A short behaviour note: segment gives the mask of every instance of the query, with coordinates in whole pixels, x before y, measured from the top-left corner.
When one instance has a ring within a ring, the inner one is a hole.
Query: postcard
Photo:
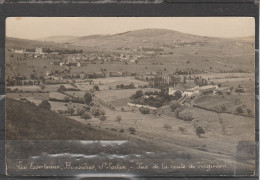
[[[255,23],[254,18],[246,17],[44,17],[8,17],[6,22],[5,72],[6,108],[6,171],[8,175],[44,175],[111,176],[184,176],[202,175],[206,176],[227,175],[255,175],[255,169]]]

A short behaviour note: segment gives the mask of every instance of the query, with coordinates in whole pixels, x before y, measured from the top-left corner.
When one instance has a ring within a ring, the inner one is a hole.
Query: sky
[[[134,30],[150,28],[174,30],[177,31],[196,35],[214,37],[241,37],[254,36],[255,32],[255,19],[251,17],[21,17],[10,17],[6,19],[6,37],[13,37],[25,39],[39,39],[54,36],[84,36],[100,34],[115,34]]]

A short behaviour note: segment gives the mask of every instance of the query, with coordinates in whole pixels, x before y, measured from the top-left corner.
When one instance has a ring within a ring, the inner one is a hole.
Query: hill
[[[79,36],[51,36],[49,37],[38,39],[38,41],[55,42],[58,43],[64,43],[70,41],[70,40],[79,38]]]
[[[11,140],[115,140],[113,139],[119,140],[125,138],[97,129],[91,127],[62,116],[56,113],[49,110],[37,107],[28,102],[24,102],[17,100],[6,98],[6,139]]]
[[[46,41],[34,40],[23,39],[10,37],[6,37],[5,45],[8,50],[8,48],[21,49],[21,48],[28,49],[26,48],[31,49],[37,47],[47,48],[60,49],[68,48],[73,49],[80,49],[80,47],[74,47],[74,46],[62,43]]]
[[[246,71],[254,72],[255,55],[254,38],[252,37],[236,38],[220,38],[200,36],[188,34],[170,30],[160,29],[142,29],[140,30],[130,31],[113,35],[94,35],[68,39],[66,42],[62,43],[31,41],[24,40],[23,44],[20,39],[7,38],[7,47],[11,46],[24,47],[30,45],[28,44],[36,45],[40,43],[44,43],[41,47],[67,47],[83,49],[86,52],[113,52],[133,54],[146,54],[147,51],[143,51],[143,48],[147,48],[162,49],[163,51],[156,56],[153,60],[156,63],[163,64],[161,68],[166,68],[171,71],[175,68],[184,69],[191,68],[214,72],[217,72],[221,70],[235,70],[242,69]],[[143,61],[144,66],[150,64],[144,61]],[[152,71],[155,69],[155,65],[154,68],[148,70]],[[171,66],[173,68],[167,68]]]

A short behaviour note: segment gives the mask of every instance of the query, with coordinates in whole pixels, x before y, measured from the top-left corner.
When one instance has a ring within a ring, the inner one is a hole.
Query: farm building
[[[208,93],[212,92],[212,94],[214,90],[218,89],[218,86],[216,85],[209,85],[205,86],[199,87],[199,93],[201,94]]]

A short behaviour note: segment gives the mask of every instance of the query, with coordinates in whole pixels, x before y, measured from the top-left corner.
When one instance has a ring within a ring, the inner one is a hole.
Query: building
[[[35,54],[41,55],[42,53],[43,55],[43,49],[39,47],[37,48],[35,48]]]
[[[203,86],[198,88],[200,94],[211,93],[212,93],[219,88],[218,87],[217,85],[206,85],[208,86]]]

